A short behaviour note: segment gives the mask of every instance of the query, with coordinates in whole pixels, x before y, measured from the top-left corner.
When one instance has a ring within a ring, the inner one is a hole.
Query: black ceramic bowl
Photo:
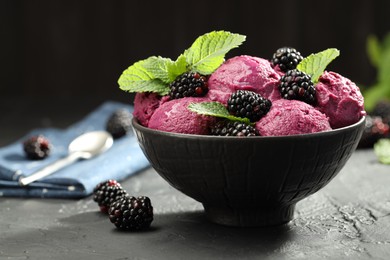
[[[133,126],[141,148],[153,167],[167,182],[180,191],[203,204],[207,216],[211,221],[221,224],[233,226],[266,226],[282,224],[292,220],[295,204],[306,197],[316,192],[330,182],[343,167],[357,146],[365,124],[365,117],[358,122],[346,127],[330,131],[311,134],[275,137],[255,137],[245,138],[179,134],[153,130],[142,126],[133,118]]]

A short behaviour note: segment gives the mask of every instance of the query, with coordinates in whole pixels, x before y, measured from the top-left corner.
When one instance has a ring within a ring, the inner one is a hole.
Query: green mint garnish
[[[188,49],[174,61],[168,58],[164,58],[159,56],[153,56],[135,63],[126,69],[119,78],[118,83],[121,89],[128,92],[154,92],[160,95],[165,95],[169,93],[169,83],[173,82],[177,77],[187,71],[196,71],[204,75],[209,75],[223,63],[225,55],[228,51],[239,46],[245,40],[245,36],[224,31],[213,31],[197,38],[190,48]]]
[[[172,61],[171,59],[158,56],[153,56],[141,61],[135,63],[123,72],[118,81],[121,89],[130,92],[155,92],[161,95],[166,95],[169,91],[168,84],[174,80],[179,75],[186,71],[186,63],[185,58],[182,54],[176,61]]]
[[[368,56],[368,57],[372,65],[376,68],[380,67],[381,57],[383,49],[379,40],[376,36],[372,35],[367,36],[366,49]]]
[[[332,48],[328,49],[318,53],[312,54],[305,58],[297,65],[297,69],[311,76],[313,83],[315,84],[317,83],[319,78],[322,74],[330,62],[334,60],[335,58],[339,56],[340,52],[336,49],[335,48]]]
[[[180,55],[174,63],[170,63],[167,65],[168,71],[168,82],[166,83],[170,83],[172,82],[180,75],[187,71],[187,65],[185,56],[183,55],[184,54]]]
[[[219,102],[201,102],[199,103],[190,103],[188,107],[192,112],[195,112],[202,115],[215,116],[213,117],[225,118],[232,121],[237,121],[242,122],[248,125],[252,125],[249,119],[247,118],[235,117],[237,116],[230,115],[228,111],[224,105]]]
[[[164,66],[162,65],[163,61],[159,60],[164,58],[153,56],[135,63],[124,71],[120,77],[118,81],[120,88],[125,91],[132,92],[154,92],[160,95],[166,95],[169,91],[166,84],[162,79],[157,77],[159,75],[158,71],[163,70]]]
[[[385,35],[385,36],[381,41],[375,36],[369,36],[367,40],[367,53],[370,60],[372,64],[376,69],[376,81],[371,85],[367,86],[363,90],[364,101],[365,109],[368,111],[372,111],[377,103],[381,100],[390,100],[390,72],[390,32]]]
[[[245,41],[246,36],[245,36],[224,31],[213,31],[197,38],[190,48],[185,51],[184,55],[189,66],[189,70],[196,71],[204,75],[208,75],[215,71],[224,61],[225,54],[229,52],[231,49],[236,48],[240,45]]]
[[[168,69],[169,67],[174,65],[175,62],[168,58],[164,58],[159,56],[158,57],[154,56],[153,57],[149,57],[143,64],[144,69],[148,72],[149,72],[151,76],[155,79],[160,79],[163,83],[169,82],[169,78]]]
[[[374,150],[376,155],[377,155],[379,162],[380,162],[384,164],[390,164],[390,139],[381,139],[376,143],[374,145]]]

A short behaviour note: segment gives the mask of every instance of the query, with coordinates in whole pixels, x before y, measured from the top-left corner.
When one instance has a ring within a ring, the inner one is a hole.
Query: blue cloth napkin
[[[134,107],[117,102],[110,101],[104,103],[80,121],[65,129],[56,129],[52,128],[36,129],[32,131],[14,143],[0,149],[0,196],[19,197],[71,198],[80,198],[90,195],[97,184],[108,179],[115,179],[120,181],[132,175],[149,166],[149,164],[138,144],[135,136],[132,132],[125,136],[114,140],[113,146],[106,152],[88,160],[80,160],[60,170],[53,174],[31,184],[25,187],[18,186],[18,180],[21,175],[27,176],[56,160],[67,155],[68,145],[73,139],[82,134],[91,131],[105,129],[106,122],[111,114],[118,109],[126,109],[132,112]],[[51,154],[43,160],[31,160],[27,159],[23,151],[22,142],[30,136],[40,134],[48,138],[52,145]]]

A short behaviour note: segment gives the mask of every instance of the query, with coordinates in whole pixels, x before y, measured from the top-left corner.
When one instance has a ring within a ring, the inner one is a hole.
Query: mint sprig
[[[241,43],[245,41],[245,36],[224,31],[213,31],[197,38],[190,48],[189,48],[174,61],[168,58],[157,56],[153,56],[135,63],[129,67],[123,72],[118,80],[118,83],[121,89],[128,92],[154,92],[160,95],[165,95],[169,93],[169,89],[168,84],[174,81],[180,75],[187,71],[196,71],[204,75],[208,75],[215,71],[223,62],[227,52],[234,48],[238,47]]]
[[[167,64],[167,67],[168,79],[167,83],[171,83],[172,82],[180,75],[187,71],[187,65],[185,56],[182,53],[176,60],[175,62]]]
[[[309,75],[310,75],[313,82],[315,84],[317,83],[319,78],[325,70],[329,63],[339,56],[340,54],[339,50],[334,48],[329,48],[331,49],[328,49],[318,53],[312,54],[303,59],[297,66],[297,70],[304,72]]]
[[[390,139],[381,139],[379,140],[374,145],[374,151],[378,158],[379,162],[383,163],[384,164],[390,164]]]
[[[147,59],[139,61],[135,63],[124,71],[120,77],[118,81],[120,88],[125,91],[132,92],[154,92],[160,95],[166,95],[169,91],[169,90],[164,82],[161,78],[158,78],[158,71],[162,70],[162,62],[158,62],[161,57],[156,57],[154,56]],[[155,69],[151,69],[154,65]]]
[[[376,80],[374,84],[367,87],[363,90],[365,109],[368,111],[372,111],[377,103],[381,100],[390,100],[390,72],[390,32],[385,35],[385,36],[381,41],[375,36],[369,36],[367,40],[367,50],[368,56],[373,66],[376,68],[377,72]]]
[[[168,58],[164,58],[159,56],[158,57],[154,56],[153,57],[149,57],[145,63],[144,64],[144,69],[148,72],[156,79],[160,79],[162,82],[167,83],[170,81],[169,75],[169,71],[171,67],[175,66],[175,62]]]
[[[205,75],[209,75],[219,67],[224,61],[224,57],[231,49],[236,48],[240,45],[245,41],[246,36],[231,33],[224,31],[213,31],[197,38],[190,48],[185,51],[184,55],[189,66],[189,70],[193,70]]]
[[[247,118],[237,117],[230,114],[229,113],[225,106],[219,102],[209,102],[205,101],[207,102],[191,103],[188,105],[188,109],[193,112],[195,112],[202,115],[214,116],[215,117],[224,118],[233,121],[237,121],[242,122],[249,125],[251,124],[250,120]]]

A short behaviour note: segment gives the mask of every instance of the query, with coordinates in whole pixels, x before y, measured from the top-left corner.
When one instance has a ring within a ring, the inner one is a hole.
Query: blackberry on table
[[[263,97],[259,94],[252,91],[242,90],[238,90],[231,95],[227,103],[227,108],[230,114],[240,117],[244,117],[249,119],[252,122],[258,121],[262,117],[269,111],[272,104],[271,101]]]
[[[378,140],[382,138],[386,138],[390,137],[390,128],[389,124],[383,121],[381,117],[377,116],[366,115],[366,122],[364,131],[358,145],[359,148],[371,148]]]
[[[186,97],[200,97],[205,95],[208,91],[208,85],[206,77],[196,72],[186,72],[177,77],[169,86],[170,90],[169,95],[171,99],[176,99]]]
[[[108,180],[101,183],[100,183],[94,188],[93,193],[93,200],[98,203],[101,212],[106,213],[107,213],[110,206],[113,202],[123,197],[130,197],[127,193],[116,180]]]
[[[130,112],[128,110],[124,109],[118,109],[109,117],[106,123],[106,129],[113,137],[114,138],[119,138],[127,134],[132,128],[131,124],[132,116]]]
[[[36,160],[40,160],[45,158],[50,154],[51,146],[49,141],[45,136],[41,135],[36,135],[38,136],[34,136],[30,137],[23,142],[23,149],[26,155],[29,159]]]
[[[122,198],[116,201],[110,206],[109,211],[109,219],[118,229],[123,230],[141,230],[149,227],[153,219],[153,208],[151,202],[149,198],[145,196],[135,197],[131,196]]]
[[[288,70],[286,74],[281,77],[280,81],[279,90],[281,94],[282,98],[292,100],[299,100],[305,102],[309,104],[314,104],[316,100],[315,99],[316,90],[310,76],[303,72],[296,70]]]
[[[96,185],[93,191],[94,194],[100,190],[104,189],[103,187],[113,186],[117,186],[121,187],[121,185],[118,181],[111,179],[104,181]]]
[[[384,100],[380,101],[375,105],[375,106],[371,114],[373,116],[377,116],[381,117],[384,123],[390,123],[390,101]]]
[[[287,72],[289,70],[295,69],[296,67],[303,58],[301,54],[296,49],[289,47],[282,47],[277,50],[273,55],[271,62],[273,66],[279,65],[279,67],[283,72]]]
[[[253,127],[242,122],[225,120],[221,120],[216,123],[210,130],[211,130],[211,135],[218,136],[234,136],[243,137],[254,136],[258,136],[260,135],[257,129]]]

